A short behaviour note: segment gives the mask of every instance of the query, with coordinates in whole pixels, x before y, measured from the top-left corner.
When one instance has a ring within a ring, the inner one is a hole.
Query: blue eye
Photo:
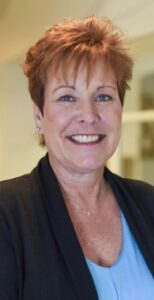
[[[59,99],[59,101],[66,102],[71,102],[75,101],[75,98],[73,96],[69,95],[63,95],[65,96],[61,96]]]
[[[110,95],[106,94],[101,94],[96,97],[96,101],[101,102],[107,102],[113,99],[112,98]]]

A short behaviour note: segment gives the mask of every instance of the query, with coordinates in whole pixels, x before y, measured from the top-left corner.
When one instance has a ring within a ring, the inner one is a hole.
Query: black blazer
[[[14,179],[3,181],[0,185],[0,300],[7,300],[97,300],[98,298],[94,284],[75,233],[67,210],[55,176],[49,165],[48,156],[46,156],[30,174]],[[154,277],[154,187],[147,184],[122,178],[105,169],[104,175],[108,181],[124,214],[148,265],[151,272]]]

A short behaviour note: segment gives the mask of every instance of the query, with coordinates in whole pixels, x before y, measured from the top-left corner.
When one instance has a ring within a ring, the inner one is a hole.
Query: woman
[[[133,62],[121,33],[108,19],[99,19],[95,17],[90,17],[83,20],[71,20],[50,28],[40,40],[28,51],[24,67],[24,71],[29,80],[29,88],[34,105],[34,113],[37,130],[48,151],[47,155],[41,159],[37,166],[30,174],[0,183],[0,202],[1,212],[0,235],[0,299],[9,300],[59,300],[63,299],[72,300],[83,299],[94,300],[98,299],[131,300],[141,299],[152,300],[154,293],[154,237],[153,233],[154,223],[153,204],[154,188],[142,182],[124,179],[110,172],[105,166],[107,160],[112,156],[119,142],[122,112],[125,92],[131,79]]]

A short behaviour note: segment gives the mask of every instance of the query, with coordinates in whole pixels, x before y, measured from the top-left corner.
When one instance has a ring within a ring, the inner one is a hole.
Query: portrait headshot
[[[154,298],[154,188],[151,181],[131,175],[137,164],[131,153],[137,149],[129,141],[137,136],[137,126],[130,132],[129,113],[124,124],[123,118],[126,102],[126,92],[135,89],[131,83],[136,62],[130,41],[124,32],[114,20],[107,16],[98,16],[93,14],[80,18],[67,18],[48,27],[42,35],[27,48],[22,64],[23,76],[27,79],[29,95],[32,101],[32,111],[36,133],[35,147],[41,147],[44,153],[26,174],[1,180],[0,185],[0,300],[7,300],[150,300]],[[140,136],[144,137],[140,152],[145,160],[153,155],[152,137],[153,133],[152,125],[145,125],[140,112],[140,117],[134,115],[141,129]],[[124,148],[128,154],[124,156],[122,150],[120,163],[122,172],[118,174],[109,161],[118,152],[120,139],[128,139]],[[141,103],[143,109],[148,110],[153,100],[149,100],[147,93],[150,80],[143,80]],[[22,118],[25,117],[23,107]],[[148,167],[143,170],[148,173]]]

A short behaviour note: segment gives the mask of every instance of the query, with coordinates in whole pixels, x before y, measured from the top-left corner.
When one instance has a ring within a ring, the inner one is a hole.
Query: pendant
[[[89,211],[82,210],[81,213],[82,214],[87,216],[91,216],[93,213]]]

